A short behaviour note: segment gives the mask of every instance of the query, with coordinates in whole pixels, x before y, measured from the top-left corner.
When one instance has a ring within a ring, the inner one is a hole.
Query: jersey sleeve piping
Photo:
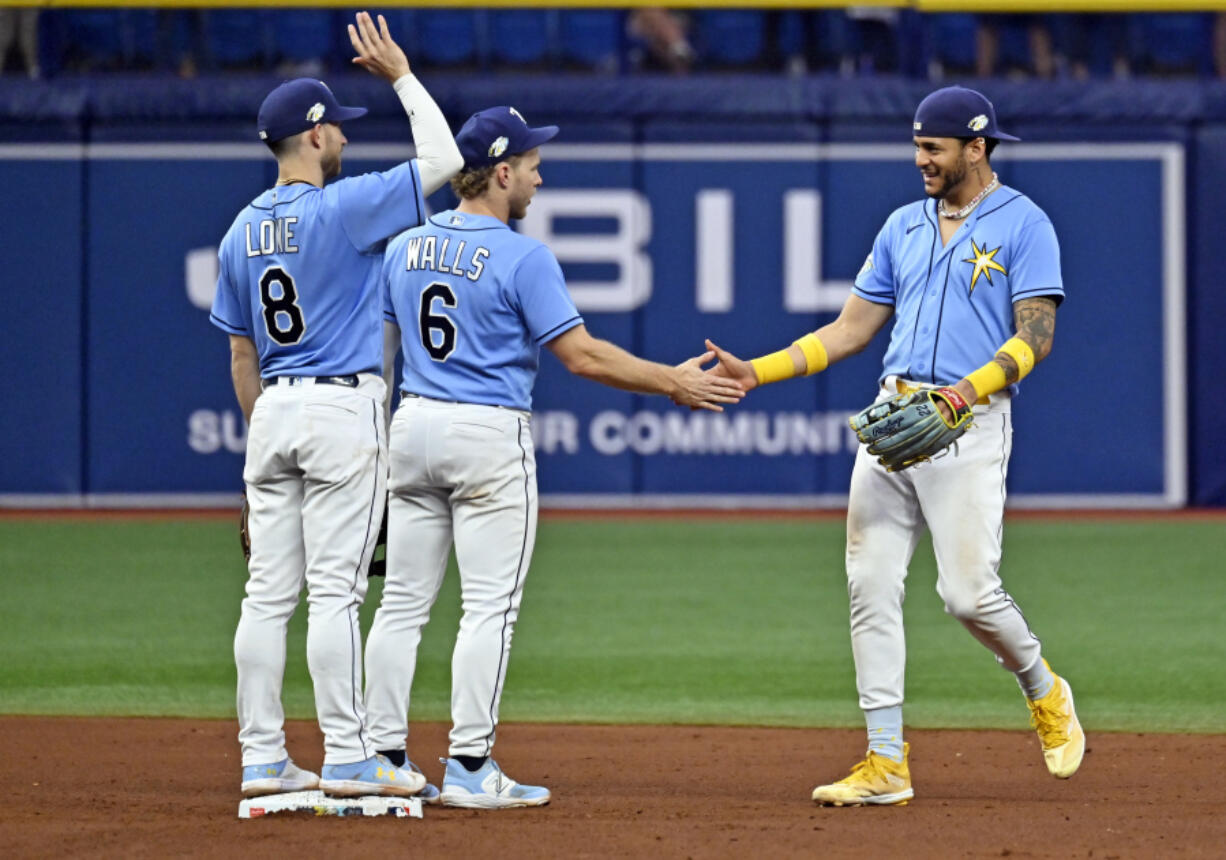
[[[536,338],[536,342],[540,344],[548,342],[566,331],[582,323],[583,319],[581,315],[576,315],[561,323],[555,326],[546,332]]]
[[[410,172],[414,188],[413,198],[416,211],[416,222],[415,226],[420,226],[424,224],[426,220],[421,205],[424,195],[420,184],[418,160],[415,158],[411,160],[411,168]]]
[[[1053,287],[1044,287],[1029,290],[1013,295],[1011,299],[1015,302],[1020,299],[1034,297],[1049,297],[1056,301],[1058,305],[1064,300],[1065,296],[1061,289]]]
[[[872,303],[892,306],[895,304],[893,295],[886,293],[871,293],[858,286],[853,286],[852,293]]]

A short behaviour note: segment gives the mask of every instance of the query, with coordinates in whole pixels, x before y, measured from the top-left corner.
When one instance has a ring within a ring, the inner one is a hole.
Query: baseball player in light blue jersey
[[[1025,195],[1000,183],[988,160],[998,140],[1017,140],[999,130],[992,104],[977,91],[951,86],[930,94],[918,107],[914,121],[915,160],[928,198],[898,209],[886,220],[838,318],[776,353],[745,362],[709,343],[722,363],[713,371],[741,381],[744,388],[816,372],[862,349],[892,317],[893,327],[880,381],[879,401],[918,387],[943,388],[953,402],[972,405],[974,425],[941,456],[902,471],[888,472],[863,446],[858,453],[850,484],[846,553],[852,640],[860,702],[868,729],[868,754],[846,779],[814,789],[814,801],[834,805],[906,803],[913,795],[902,728],[905,649],[902,604],[908,563],[925,527],[931,532],[938,568],[938,589],[946,608],[1016,676],[1026,697],[1050,773],[1065,779],[1078,769],[1086,744],[1067,681],[1052,673],[1027,622],[999,579],[1006,472],[1011,449],[1011,400],[1020,380],[1052,349],[1056,309],[1064,295],[1056,236],[1049,218]]]
[[[386,239],[425,220],[424,196],[442,185],[462,164],[443,115],[414,76],[381,15],[378,28],[364,11],[349,28],[357,63],[392,83],[411,121],[419,157],[385,171],[324,184],[339,175],[345,138],[340,123],[363,116],[365,108],[342,107],[324,82],[305,78],[284,83],[268,94],[259,111],[259,132],[278,160],[278,181],[241,211],[221,242],[218,286],[210,320],[230,335],[234,389],[250,425],[244,474],[249,505],[249,578],[234,646],[238,675],[237,703],[243,770],[241,789],[246,797],[316,788],[336,796],[417,794],[427,786],[424,776],[379,758],[366,729],[361,687],[362,649],[357,613],[366,593],[366,573],[385,506],[387,469],[379,271]],[[295,766],[286,752],[281,691],[286,658],[286,630],[305,580],[308,592],[307,656],[325,748],[322,778]]]
[[[531,397],[541,345],[547,346],[573,373],[625,390],[669,395],[677,404],[716,410],[741,398],[740,384],[703,373],[699,365],[714,356],[709,352],[673,367],[643,360],[589,334],[566,289],[559,263],[545,245],[510,230],[508,220],[522,218],[541,183],[539,146],[557,134],[557,127],[530,128],[515,109],[503,106],[473,114],[456,137],[466,166],[451,183],[461,203],[389,242],[384,265],[386,324],[400,331],[404,365],[402,398],[391,425],[391,464],[386,583],[366,648],[367,702],[372,743],[392,761],[404,761],[409,699],[421,633],[440,588],[453,541],[460,571],[463,613],[452,659],[452,732],[440,799],[447,805],[477,808],[540,806],[551,800],[548,788],[516,784],[490,759],[511,642],[534,544],[537,515],[536,471],[530,424]]]

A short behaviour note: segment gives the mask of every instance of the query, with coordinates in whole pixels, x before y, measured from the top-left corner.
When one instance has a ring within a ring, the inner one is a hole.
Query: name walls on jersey
[[[490,251],[482,245],[472,249],[465,255],[467,241],[459,240],[453,254],[449,252],[450,237],[444,237],[440,245],[435,234],[422,237],[414,237],[408,241],[405,254],[405,271],[428,270],[465,277],[471,281],[477,281],[484,269],[485,261],[490,257]]]
[[[810,413],[741,411],[736,413],[638,411],[630,413],[614,410],[597,412],[583,429],[581,417],[571,412],[550,410],[534,413],[532,423],[533,439],[538,455],[581,454],[581,432],[593,451],[604,456],[617,456],[628,452],[643,456],[664,455],[758,455],[765,456],[854,454],[859,443],[848,423],[851,412]]]
[[[674,284],[675,254],[686,252],[688,243],[663,242],[654,255],[648,250],[654,234],[652,207],[646,194],[632,189],[582,189],[540,190],[518,230],[547,244],[562,265],[591,266],[617,273],[604,280],[568,279],[568,288],[580,312],[631,312],[649,303],[657,276],[668,280],[669,290],[693,288],[695,310],[706,313],[733,313],[738,286],[734,283],[738,251],[776,256],[782,259],[782,308],[789,313],[838,312],[850,291],[852,280],[829,280],[822,278],[822,195],[814,189],[791,189],[782,195],[783,230],[776,247],[761,249],[761,235],[736,236],[734,226],[735,195],[731,190],[707,188],[696,192],[693,213],[693,285]],[[217,277],[216,246],[188,250],[184,266],[187,297],[194,306],[206,312],[211,308]],[[488,250],[424,246],[417,249],[419,267],[451,272],[477,280]],[[295,249],[292,224],[276,224],[289,218],[264,221],[247,239],[248,256]],[[770,292],[757,282],[738,285],[757,301]],[[600,232],[575,232],[574,224],[597,222],[609,228]],[[406,263],[415,259],[412,245]]]
[[[643,456],[663,455],[758,455],[765,456],[854,454],[859,442],[848,424],[849,412],[775,412],[741,411],[733,413],[635,411],[604,410],[593,415],[584,428],[582,418],[570,411],[548,410],[533,414],[532,429],[535,448],[542,455],[573,455],[582,453],[584,439],[592,451],[603,456],[617,456],[628,452]],[[244,454],[248,428],[238,411],[200,409],[189,415],[187,444],[197,454],[208,455],[220,452]]]

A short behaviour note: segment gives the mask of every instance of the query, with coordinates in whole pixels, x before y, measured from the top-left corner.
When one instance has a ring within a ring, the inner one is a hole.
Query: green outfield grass
[[[577,522],[544,520],[515,640],[503,705],[505,720],[861,726],[853,685],[840,522],[683,520]],[[232,525],[216,521],[0,521],[0,713],[233,716],[234,674],[231,647],[245,576]],[[1038,634],[1054,667],[1073,681],[1083,722],[1097,730],[1226,731],[1224,640],[1226,528],[1216,522],[1081,520],[1074,514],[1062,522],[1017,521],[1008,525],[1002,576]],[[913,565],[906,608],[909,655],[907,724],[918,727],[1025,727],[1027,716],[1014,680],[940,608],[930,547],[922,543]],[[412,718],[432,720],[447,718],[450,649],[459,612],[458,583],[452,570],[422,645]],[[305,663],[305,608],[292,622],[285,699],[289,715],[306,718],[314,713]],[[375,579],[363,615],[366,630],[382,589]]]

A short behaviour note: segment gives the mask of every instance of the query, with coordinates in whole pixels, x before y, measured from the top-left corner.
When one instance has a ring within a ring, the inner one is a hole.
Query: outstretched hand
[[[677,365],[679,390],[670,397],[675,404],[714,411],[723,411],[722,404],[733,404],[738,402],[744,397],[744,391],[737,381],[703,370],[703,365],[715,358],[715,353],[709,351]]]
[[[384,78],[393,83],[411,71],[407,58],[403,51],[390,35],[386,20],[383,15],[378,15],[378,28],[368,12],[363,11],[356,14],[356,24],[348,24],[348,32],[351,43],[358,56],[353,58],[352,63],[361,66],[374,75]]]
[[[712,356],[718,360],[718,364],[710,369],[708,373],[735,381],[739,384],[742,391],[746,392],[759,385],[759,381],[750,362],[742,360],[713,343],[710,339],[706,339],[705,344],[708,351],[707,355]]]

